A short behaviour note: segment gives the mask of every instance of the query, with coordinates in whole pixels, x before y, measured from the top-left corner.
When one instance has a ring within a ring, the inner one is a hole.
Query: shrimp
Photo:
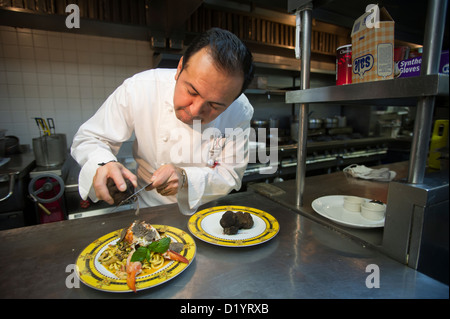
[[[141,262],[137,261],[138,262],[131,262],[131,258],[134,252],[134,248],[131,253],[129,255],[127,259],[126,267],[127,279],[127,284],[129,288],[135,292],[136,292],[136,285],[135,287],[136,276],[142,272],[142,266]]]
[[[164,258],[171,260],[178,261],[184,263],[189,264],[189,260],[185,258],[185,257],[174,251],[170,249],[168,249],[163,255]]]
[[[125,242],[132,247],[132,251],[128,255],[126,266],[127,280],[127,284],[130,289],[136,292],[136,288],[135,284],[136,280],[136,276],[142,272],[142,264],[140,261],[132,262],[131,259],[136,246],[146,246],[153,242],[161,239],[162,238],[158,231],[153,226],[142,221],[135,220],[128,228],[123,229],[120,236],[120,240]],[[170,243],[169,249],[161,255],[166,259],[167,259],[189,264],[189,260],[178,253],[183,249],[183,245],[179,243]]]

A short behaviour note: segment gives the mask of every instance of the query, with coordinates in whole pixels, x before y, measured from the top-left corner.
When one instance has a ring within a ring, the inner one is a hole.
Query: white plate
[[[326,196],[315,199],[312,203],[312,207],[316,212],[322,216],[331,220],[338,224],[354,228],[371,228],[384,227],[385,219],[377,221],[367,219],[362,216],[360,212],[353,212],[346,210],[343,206],[344,199],[344,195],[333,195],[329,196]],[[367,201],[369,201],[372,199],[363,198]]]
[[[189,218],[188,227],[189,231],[196,237],[201,240],[218,246],[239,247],[251,246],[261,244],[275,237],[279,230],[279,223],[273,216],[264,211],[254,208],[239,206],[215,206],[217,207],[208,208],[196,213]],[[254,224],[251,229],[240,229],[236,235],[228,235],[224,234],[223,229],[220,224],[220,220],[222,216],[227,210],[236,211],[242,211],[251,214]]]

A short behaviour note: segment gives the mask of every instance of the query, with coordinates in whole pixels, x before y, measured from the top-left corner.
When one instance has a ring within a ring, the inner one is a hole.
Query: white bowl
[[[361,212],[361,206],[365,201],[365,199],[360,197],[354,196],[344,196],[344,203],[343,205],[346,210],[354,212]]]
[[[378,203],[372,202],[367,202],[361,205],[361,215],[366,218],[372,220],[380,220],[384,218],[385,216],[386,206],[387,205]]]

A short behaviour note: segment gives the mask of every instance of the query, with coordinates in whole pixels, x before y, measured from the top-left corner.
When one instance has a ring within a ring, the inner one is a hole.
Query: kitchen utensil
[[[311,129],[317,129],[322,127],[323,121],[322,119],[316,118],[309,118],[308,123],[308,128]]]
[[[67,150],[66,134],[54,134],[52,135],[45,135],[38,138],[33,138],[32,143],[37,166],[51,167],[59,165],[64,163],[66,158]]]
[[[136,191],[131,195],[126,198],[119,203],[111,212],[113,212],[117,209],[122,205],[127,203],[128,202],[132,200],[134,201],[137,197],[138,194],[145,189],[153,184],[153,182],[151,182],[149,183],[143,187]]]
[[[38,126],[42,131],[44,135],[51,135],[51,133],[49,129],[47,124],[43,118],[37,117],[36,116],[35,120]]]
[[[56,134],[54,121],[53,118],[47,118],[48,126],[48,127],[50,131],[53,130],[53,134]]]
[[[324,120],[325,124],[325,128],[337,128],[338,126],[338,119],[335,117],[329,117]]]

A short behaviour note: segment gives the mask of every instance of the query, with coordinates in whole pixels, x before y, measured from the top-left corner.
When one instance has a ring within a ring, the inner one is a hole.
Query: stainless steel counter
[[[250,188],[255,191],[286,207],[295,211],[327,227],[335,229],[356,241],[360,241],[362,245],[369,245],[377,249],[382,244],[383,228],[363,229],[351,228],[339,225],[320,215],[314,211],[311,205],[314,199],[324,196],[333,195],[351,195],[375,199],[387,203],[389,183],[383,182],[378,182],[348,177],[341,171],[330,174],[318,175],[305,178],[304,206],[296,207],[295,197],[296,187],[295,180],[290,180],[280,183],[268,184],[262,183],[250,185]],[[396,172],[395,182],[406,178],[408,169],[407,162],[399,162],[380,166],[376,166],[373,168],[387,167],[391,170]]]
[[[197,253],[193,262],[181,275],[159,286],[136,293],[116,294],[98,291],[81,284],[79,288],[67,288],[65,283],[67,278],[66,267],[74,262],[84,248],[100,236],[128,225],[134,218],[133,211],[126,211],[115,214],[85,218],[10,230],[0,232],[0,260],[8,262],[0,262],[0,298],[187,298],[191,299],[202,298],[261,299],[326,298],[449,298],[449,287],[385,256],[376,250],[354,241],[255,192],[243,192],[229,195],[202,208],[221,205],[240,205],[254,207],[270,213],[279,221],[280,230],[276,237],[263,244],[245,248],[232,248],[215,246],[196,239]],[[187,225],[189,217],[179,214],[176,204],[142,209],[140,218],[155,224],[164,224],[176,227],[188,232]],[[371,273],[366,271],[367,265],[377,265],[380,271],[380,288],[366,288],[366,280]],[[169,313],[179,313],[179,309],[168,309]]]

